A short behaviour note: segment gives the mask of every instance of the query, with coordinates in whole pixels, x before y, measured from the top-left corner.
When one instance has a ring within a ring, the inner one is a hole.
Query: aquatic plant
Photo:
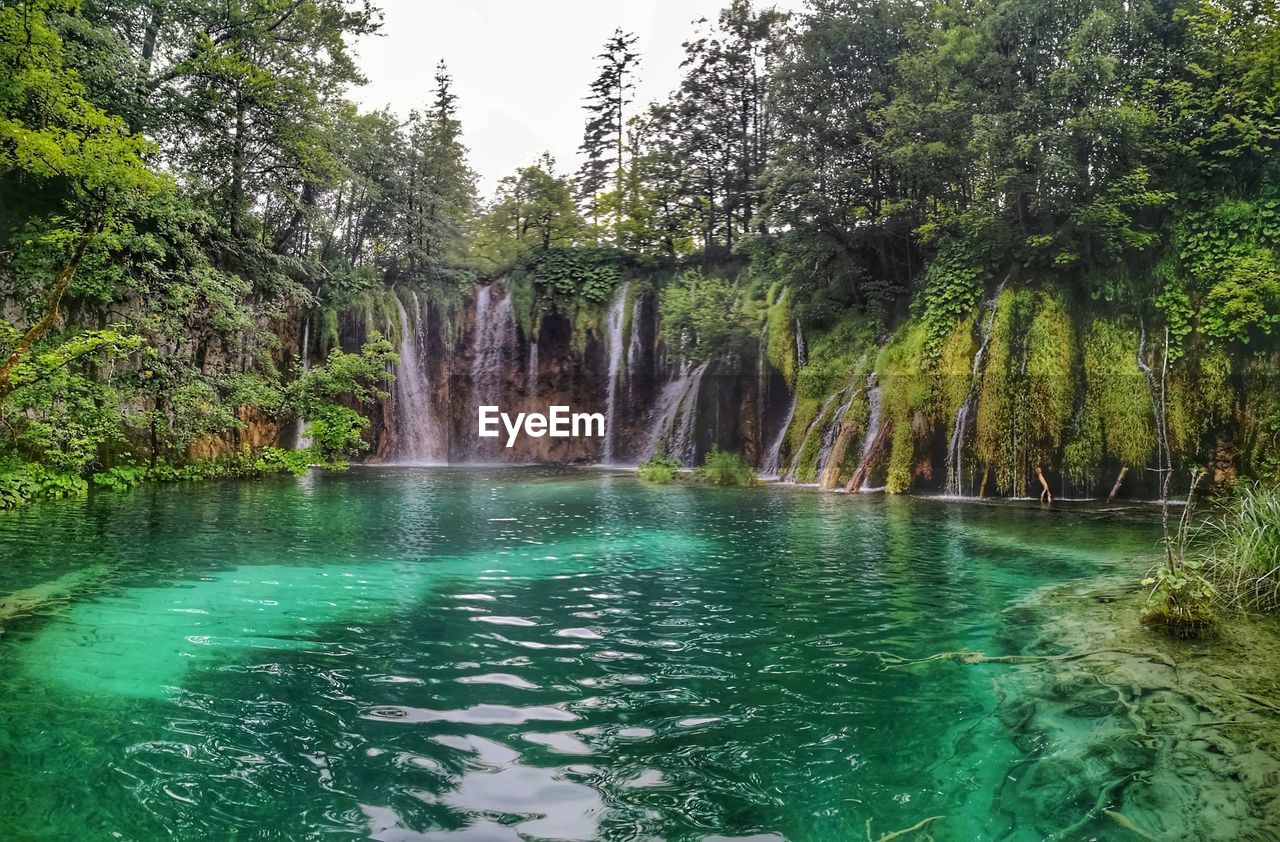
[[[637,474],[643,481],[659,484],[669,484],[674,481],[682,466],[679,462],[665,453],[659,453],[637,466]]]
[[[713,448],[706,456],[703,466],[694,470],[693,476],[696,481],[723,486],[752,486],[760,483],[755,472],[741,454]]]
[[[1196,488],[1204,474],[1198,471],[1193,474],[1187,501],[1175,530],[1171,532],[1169,526],[1169,504],[1167,499],[1162,501],[1163,558],[1141,585],[1151,587],[1141,622],[1149,627],[1158,628],[1176,637],[1197,637],[1209,629],[1214,623],[1213,604],[1218,597],[1217,589],[1206,575],[1204,560],[1190,556],[1189,547],[1194,537],[1192,514],[1194,508]]]

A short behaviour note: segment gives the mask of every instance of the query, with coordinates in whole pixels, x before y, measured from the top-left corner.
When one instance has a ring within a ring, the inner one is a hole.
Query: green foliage
[[[868,354],[875,341],[874,321],[863,314],[850,312],[845,314],[828,329],[814,333],[808,340],[808,362],[798,373],[795,386],[797,395],[807,398],[821,399],[847,386],[860,385],[865,380]]]
[[[1036,298],[1036,308],[1026,334],[1026,399],[1023,405],[1026,422],[1023,434],[1032,450],[1031,457],[1038,462],[1050,462],[1063,439],[1065,429],[1071,418],[1076,394],[1077,351],[1074,327],[1061,294],[1053,291],[1043,291]]]
[[[875,368],[882,391],[882,412],[884,420],[892,425],[892,430],[886,491],[891,494],[905,493],[911,489],[916,465],[916,448],[918,433],[927,421],[934,407],[933,379],[923,365],[927,328],[922,322],[912,322],[900,329],[880,353]]]
[[[991,471],[999,488],[1008,493],[1025,493],[1025,477],[1020,469],[1018,443],[1014,435],[1020,403],[1024,400],[1021,382],[1023,370],[1020,364],[1023,349],[1019,341],[1024,334],[1032,301],[1031,292],[1024,290],[1005,289],[997,299],[977,403],[974,450],[985,470]]]
[[[8,459],[0,470],[0,509],[10,509],[22,506],[34,500],[81,496],[86,493],[88,484],[78,476],[57,471],[35,463],[24,463]]]
[[[694,469],[693,476],[696,481],[722,486],[751,486],[758,485],[759,481],[755,472],[741,454],[724,451],[714,447],[706,456],[703,466]]]
[[[1217,593],[1226,605],[1249,610],[1280,611],[1280,487],[1256,482],[1240,482],[1236,487],[1232,497],[1220,514],[1208,520],[1207,572],[1217,586]]]
[[[1215,586],[1206,575],[1202,561],[1187,559],[1173,568],[1168,565],[1160,565],[1142,582],[1142,586],[1151,587],[1142,621],[1145,625],[1161,627],[1177,637],[1193,637],[1199,635],[1213,623],[1212,603],[1218,596]]]
[[[662,292],[660,300],[661,332],[669,353],[674,359],[701,362],[724,356],[743,354],[749,346],[751,335],[751,323],[743,309],[741,292],[728,281],[718,277],[707,277],[697,268],[680,273]]]
[[[1085,389],[1082,408],[1070,432],[1064,454],[1064,471],[1081,481],[1096,476],[1104,456],[1110,456],[1122,464],[1134,467],[1144,466],[1155,448],[1155,434],[1150,395],[1145,378],[1137,364],[1138,328],[1128,321],[1095,317],[1091,321],[1083,341],[1083,374]]]
[[[623,256],[615,250],[602,248],[575,248],[557,247],[530,253],[522,262],[519,268],[530,275],[541,292],[554,298],[570,299],[579,298],[599,304],[609,302],[614,289],[622,279]]]
[[[92,484],[105,490],[126,490],[136,487],[148,479],[149,467],[140,465],[117,465],[105,471],[94,474],[91,478]]]
[[[768,290],[773,302],[767,306],[765,320],[766,342],[766,355],[770,364],[782,374],[788,385],[794,391],[797,387],[798,365],[795,319],[789,304],[789,294],[786,288],[775,290]]]
[[[923,318],[927,332],[925,350],[927,362],[936,362],[940,359],[946,339],[954,333],[957,323],[969,320],[990,277],[989,271],[978,261],[966,241],[952,241],[940,251],[928,265],[923,296],[924,304]]]
[[[637,467],[637,474],[641,480],[658,484],[669,484],[674,481],[682,467],[678,461],[664,453],[658,453]]]

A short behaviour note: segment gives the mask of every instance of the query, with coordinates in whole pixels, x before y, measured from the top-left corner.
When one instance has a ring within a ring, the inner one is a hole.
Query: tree
[[[515,175],[506,177],[500,182],[495,197],[480,221],[477,251],[492,267],[501,268],[511,265],[519,255],[538,249],[546,250],[554,246],[577,244],[588,232],[588,227],[574,205],[572,183],[555,173],[555,160],[545,152],[535,164],[519,169]]]
[[[602,63],[598,75],[593,82],[585,108],[590,116],[580,149],[586,156],[577,185],[580,196],[588,207],[593,219],[599,215],[600,194],[612,178],[617,196],[622,197],[625,160],[625,108],[631,101],[629,96],[634,87],[633,75],[640,57],[632,49],[637,39],[634,34],[625,33],[619,28],[606,42],[602,53],[596,57]],[[614,241],[621,243],[622,208],[620,200],[615,200]]]
[[[114,211],[133,194],[157,190],[162,181],[147,170],[144,159],[152,147],[142,136],[129,133],[122,120],[105,113],[90,102],[76,74],[64,65],[62,45],[50,22],[50,14],[73,12],[78,5],[70,0],[27,0],[0,8],[0,197],[3,207],[22,207],[21,194],[34,188],[53,200],[47,214],[48,235],[64,254],[61,268],[44,291],[39,315],[18,335],[0,366],[0,396],[9,393],[14,370],[35,344],[59,319],[61,302],[87,254],[104,227],[112,224]]]

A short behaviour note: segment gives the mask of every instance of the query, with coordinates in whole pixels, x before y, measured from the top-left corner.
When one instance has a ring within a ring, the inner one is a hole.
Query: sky
[[[636,105],[662,99],[679,84],[682,43],[698,32],[694,20],[704,17],[712,22],[728,0],[379,0],[384,14],[382,34],[356,44],[360,66],[369,83],[351,93],[366,111],[387,106],[402,117],[430,102],[435,65],[443,57],[452,75],[471,165],[479,173],[481,196],[489,197],[499,179],[534,161],[544,150],[553,154],[562,173],[575,171],[585,118],[583,103],[597,70],[596,56],[617,26],[636,34],[641,60],[637,78]],[[772,0],[781,9],[799,9],[802,0]]]

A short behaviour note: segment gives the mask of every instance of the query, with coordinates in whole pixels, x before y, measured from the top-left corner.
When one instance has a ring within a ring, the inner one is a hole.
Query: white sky
[[[365,110],[389,106],[401,116],[430,102],[435,64],[443,57],[453,77],[471,165],[480,175],[482,196],[488,197],[499,179],[550,150],[562,173],[575,171],[585,118],[582,105],[597,69],[595,57],[617,26],[636,34],[641,63],[637,79],[636,105],[663,98],[678,85],[683,42],[695,34],[694,20],[704,16],[713,22],[727,0],[380,0],[384,15],[382,35],[358,43],[359,64],[370,83],[352,93]],[[760,0],[757,5],[799,10],[803,0]]]

